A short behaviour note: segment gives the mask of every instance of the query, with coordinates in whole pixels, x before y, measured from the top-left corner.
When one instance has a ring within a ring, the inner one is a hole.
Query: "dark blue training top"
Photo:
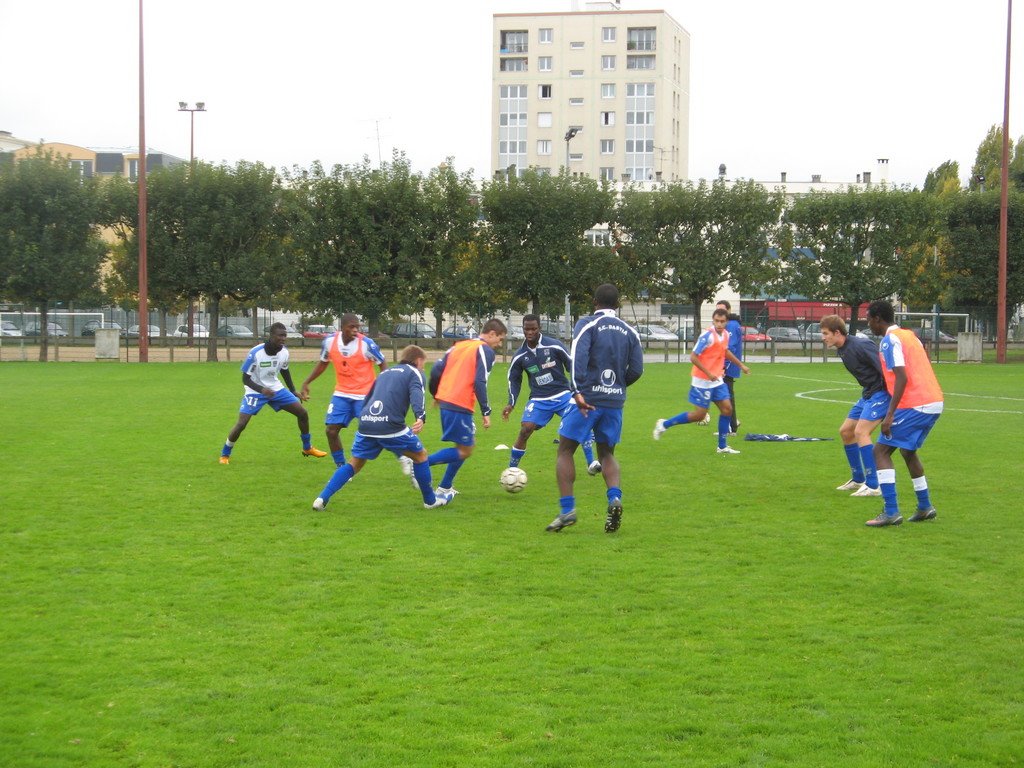
[[[640,378],[643,372],[643,349],[637,330],[617,317],[615,311],[610,309],[599,309],[594,315],[581,318],[575,327],[571,353],[572,361],[571,382],[574,390],[582,393],[587,403],[598,407],[623,408],[626,398],[626,388]]]
[[[853,335],[848,335],[843,346],[836,349],[845,366],[863,388],[861,397],[866,400],[875,394],[886,389],[881,367],[878,348],[873,341]]]
[[[523,372],[527,375],[531,398],[542,399],[551,399],[567,393],[570,389],[568,379],[565,372],[571,368],[571,359],[568,352],[560,341],[541,335],[535,348],[530,348],[525,340],[513,356],[508,373],[509,395],[508,406],[514,406],[521,391]]]
[[[424,404],[424,378],[422,373],[416,366],[406,363],[401,363],[387,368],[379,374],[372,388],[364,400],[360,415],[358,431],[362,434],[375,437],[386,437],[405,433],[408,429],[405,419],[411,405],[414,416],[425,421],[426,415]]]

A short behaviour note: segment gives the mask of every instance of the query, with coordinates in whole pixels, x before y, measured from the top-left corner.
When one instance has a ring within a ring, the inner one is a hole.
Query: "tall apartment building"
[[[688,173],[690,34],[664,11],[622,11],[617,2],[586,3],[586,10],[563,13],[499,14],[493,16],[492,174],[507,173],[512,165],[519,174],[528,166],[556,174],[566,164],[571,172],[612,180],[686,180]]]

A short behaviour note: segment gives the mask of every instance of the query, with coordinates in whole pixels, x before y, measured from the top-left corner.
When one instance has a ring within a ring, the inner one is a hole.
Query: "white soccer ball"
[[[524,489],[527,483],[527,475],[525,471],[518,467],[507,467],[502,472],[500,476],[500,483],[507,492],[512,493],[518,493]]]

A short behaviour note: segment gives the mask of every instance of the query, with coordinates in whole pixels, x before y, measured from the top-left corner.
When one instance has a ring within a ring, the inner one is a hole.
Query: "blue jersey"
[[[742,360],[742,329],[738,316],[733,314],[729,316],[725,329],[729,334],[728,350],[739,360]],[[739,366],[726,358],[724,370],[724,375],[734,378],[739,378],[742,372]]]
[[[571,359],[567,350],[560,341],[541,335],[535,348],[530,348],[525,340],[513,356],[508,373],[509,389],[508,406],[514,406],[521,390],[523,372],[527,375],[531,399],[554,399],[565,396],[569,391],[569,382],[565,372],[571,368]]]
[[[594,315],[582,318],[575,326],[571,352],[572,363],[571,380],[573,391],[580,391],[588,403],[600,407],[622,409],[626,398],[626,388],[640,378],[643,372],[643,354],[642,345],[637,330],[619,318],[613,309],[599,309]]]
[[[425,421],[426,415],[424,404],[424,378],[422,373],[416,366],[406,363],[402,363],[390,367],[380,373],[371,390],[364,399],[359,421],[358,433],[378,438],[400,435],[408,430],[405,420],[407,411],[411,408],[415,417]]]
[[[882,372],[878,348],[873,341],[853,335],[847,335],[843,346],[837,347],[837,351],[846,368],[863,388],[861,399],[870,400],[874,394],[887,390]]]

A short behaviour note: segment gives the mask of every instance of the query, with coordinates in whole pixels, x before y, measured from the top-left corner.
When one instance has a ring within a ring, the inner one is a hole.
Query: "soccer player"
[[[909,520],[915,522],[934,519],[937,513],[931,503],[927,480],[918,452],[943,410],[943,396],[926,352],[914,333],[896,326],[893,307],[888,301],[876,301],[869,305],[867,312],[868,325],[875,335],[884,335],[879,346],[883,374],[891,399],[880,427],[881,435],[875,445],[874,456],[878,469],[878,480],[884,502],[883,512],[865,524],[874,528],[901,524],[904,518],[899,514],[892,453],[899,448],[911,477],[917,500],[917,508]]]
[[[431,472],[427,459],[428,455],[417,435],[422,430],[426,417],[424,402],[424,370],[426,354],[419,346],[411,345],[402,350],[399,363],[382,371],[362,401],[357,430],[351,449],[351,458],[336,470],[321,493],[313,502],[313,510],[323,510],[332,496],[337,492],[361,470],[367,461],[376,459],[385,448],[397,456],[409,458],[413,463],[413,475],[422,494],[425,508],[432,509],[447,505],[453,494],[433,490]],[[411,406],[415,419],[413,425],[408,427],[405,420]]]
[[[333,363],[336,377],[335,389],[325,419],[327,439],[332,457],[339,468],[345,463],[345,453],[340,437],[340,430],[347,427],[351,420],[358,417],[365,397],[372,387],[375,379],[374,364],[383,372],[388,366],[377,344],[359,331],[360,321],[356,315],[348,313],[341,318],[341,330],[323,338],[319,361],[302,385],[299,396],[302,401],[308,401],[310,384]]]
[[[658,419],[653,430],[653,438],[658,441],[664,432],[674,426],[699,422],[708,414],[710,403],[714,402],[719,411],[717,454],[737,454],[741,452],[727,446],[727,436],[731,429],[732,406],[728,388],[723,380],[726,359],[736,364],[745,375],[750,373],[750,369],[729,350],[729,333],[725,330],[728,319],[728,311],[723,308],[716,308],[713,313],[712,324],[698,339],[690,358],[692,364],[689,403],[695,406],[695,410],[681,413],[669,419]]]
[[[303,447],[302,456],[325,457],[326,453],[311,446],[308,414],[296,394],[288,367],[289,353],[286,347],[287,329],[281,322],[271,324],[266,341],[253,347],[249,352],[241,367],[244,390],[238,421],[231,430],[223,447],[219,462],[228,465],[233,448],[251,418],[268,404],[276,411],[285,410],[296,416]],[[284,383],[280,382],[279,375],[284,378]]]
[[[740,316],[731,312],[731,303],[726,300],[719,300],[715,306],[726,310],[728,314],[725,330],[729,333],[728,347],[738,361],[743,359],[743,345],[741,320]],[[741,369],[737,363],[727,360],[724,367],[724,380],[727,386],[732,407],[730,433],[737,434],[740,423],[737,418],[734,382],[741,376]]]
[[[571,370],[571,359],[562,342],[541,334],[539,318],[535,313],[523,317],[524,342],[514,354],[508,371],[509,395],[508,403],[502,411],[502,419],[507,422],[521,391],[523,373],[527,376],[531,396],[522,416],[520,431],[512,447],[509,466],[518,466],[525,455],[527,443],[534,431],[543,427],[556,415],[562,416],[571,403],[571,399],[566,371]],[[592,440],[588,439],[582,446],[590,476],[601,472],[601,465],[593,456]]]
[[[450,348],[440,360],[432,366],[429,382],[429,390],[439,405],[441,413],[442,440],[452,442],[454,446],[434,452],[429,458],[430,465],[448,464],[437,492],[459,494],[453,487],[455,477],[466,459],[474,452],[476,427],[473,418],[475,404],[479,402],[484,429],[490,428],[490,408],[487,393],[487,381],[495,359],[495,350],[501,347],[508,329],[500,319],[492,318],[484,324],[478,338],[460,341]]]
[[[837,490],[852,490],[851,496],[881,496],[876,471],[872,433],[886,413],[890,399],[883,376],[877,348],[873,341],[848,334],[844,320],[835,314],[822,317],[820,324],[822,339],[827,346],[836,349],[844,365],[862,387],[861,397],[852,407],[839,429],[847,460],[851,470],[851,479],[839,486]]]
[[[574,485],[576,472],[574,458],[576,448],[593,434],[606,486],[607,508],[604,531],[611,533],[619,529],[623,513],[620,466],[613,452],[621,438],[623,410],[626,398],[626,389],[640,378],[643,372],[643,348],[637,331],[618,317],[619,293],[615,285],[603,284],[596,289],[594,297],[595,314],[580,319],[574,330],[571,351],[572,363],[570,381],[573,402],[561,418],[556,465],[560,513],[545,529],[555,533],[576,523]]]

